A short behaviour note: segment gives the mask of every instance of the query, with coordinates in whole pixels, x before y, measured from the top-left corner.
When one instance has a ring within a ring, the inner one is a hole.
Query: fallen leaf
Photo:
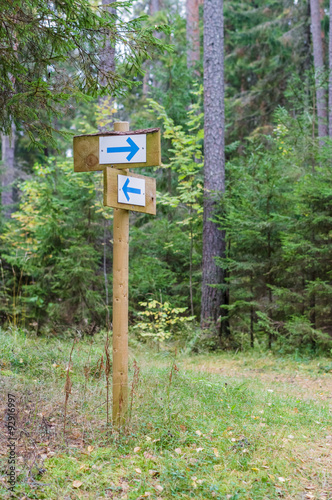
[[[159,471],[151,469],[148,471],[151,476],[154,477],[160,475]]]
[[[187,427],[181,424],[180,427],[180,428],[182,431],[186,431],[187,428],[185,428]]]
[[[202,434],[200,430],[197,430],[195,431],[198,436],[202,436]]]
[[[94,447],[92,446],[88,446],[87,449],[88,453],[91,453],[93,451]]]
[[[199,452],[204,450],[204,448],[197,448],[196,451]]]
[[[215,448],[213,448],[213,451],[216,457],[219,457],[219,453],[217,449]]]
[[[135,453],[138,453],[141,449],[141,447],[135,447],[134,450]]]
[[[148,460],[148,459],[153,460],[156,458],[150,453],[146,451],[145,451],[143,455],[144,455],[144,458]]]
[[[135,471],[139,474],[143,473],[142,472],[140,468],[135,468]]]
[[[157,490],[160,492],[162,492],[164,488],[160,485],[156,485],[155,488]]]
[[[181,448],[176,448],[175,451],[177,454],[181,454],[182,453]]]
[[[282,477],[278,477],[279,482],[285,482],[285,478]]]
[[[74,488],[79,488],[83,483],[81,481],[75,480],[72,484]]]
[[[259,471],[259,469],[255,467],[254,467],[250,469],[254,471]]]
[[[146,436],[146,440],[149,441],[151,441],[152,438],[148,436]]]
[[[289,440],[290,439],[294,439],[294,436],[292,435],[288,435]]]

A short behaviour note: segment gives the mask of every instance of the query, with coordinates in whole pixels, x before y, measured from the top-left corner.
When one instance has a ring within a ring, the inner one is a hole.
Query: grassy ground
[[[14,497],[24,499],[97,499],[102,498],[127,499],[253,499],[332,499],[332,361],[327,359],[311,360],[278,358],[271,355],[249,354],[178,357],[162,352],[157,354],[142,348],[135,349],[130,356],[131,390],[129,424],[121,434],[111,433],[106,424],[105,354],[101,337],[80,341],[74,348],[70,370],[72,387],[67,406],[66,431],[64,435],[64,389],[72,342],[53,339],[38,339],[16,332],[1,332],[0,337],[1,429],[0,451],[1,455],[0,494],[4,499],[10,496],[6,489],[7,445],[6,413],[8,392],[15,394],[18,425],[16,430],[17,480]]]

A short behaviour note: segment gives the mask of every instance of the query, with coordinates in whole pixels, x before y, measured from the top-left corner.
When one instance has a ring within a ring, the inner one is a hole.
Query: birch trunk
[[[225,189],[224,125],[224,59],[223,54],[224,50],[223,35],[223,0],[205,0],[204,5],[204,110],[205,116],[204,131],[205,135],[204,142],[204,202],[202,280],[201,323],[202,328],[206,328],[210,325],[217,326],[221,311],[220,307],[223,300],[223,292],[215,285],[220,285],[223,281],[224,275],[222,270],[215,262],[215,258],[225,256],[225,233],[220,231],[217,224],[211,221],[215,214]]]
[[[323,85],[324,67],[324,63],[323,48],[321,26],[320,7],[319,0],[310,0],[311,20],[311,26],[313,45],[314,66],[315,72],[316,94],[318,126],[318,137],[321,138],[327,136],[327,113],[326,92]]]

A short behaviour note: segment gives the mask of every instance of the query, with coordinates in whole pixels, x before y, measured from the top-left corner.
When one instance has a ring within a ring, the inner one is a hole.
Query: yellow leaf
[[[82,464],[79,468],[79,470],[88,471],[90,468],[91,467],[87,464]]]
[[[216,457],[219,457],[219,453],[217,449],[215,448],[213,448],[213,451]]]
[[[88,453],[91,453],[93,451],[94,447],[92,446],[88,446],[87,449]]]
[[[79,488],[83,483],[80,481],[76,480],[74,481],[73,482],[73,487],[75,488]]]
[[[254,471],[259,471],[259,469],[254,467],[250,469]]]

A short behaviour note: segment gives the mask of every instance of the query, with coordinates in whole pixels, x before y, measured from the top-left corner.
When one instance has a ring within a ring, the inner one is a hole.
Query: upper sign
[[[121,163],[125,164],[146,162],[146,134],[141,134],[130,137],[131,136],[105,136],[99,137],[99,164],[117,164]]]
[[[80,172],[104,170],[107,165],[120,169],[127,168],[146,167],[157,166],[161,165],[160,129],[149,129],[125,132],[109,132],[87,135],[75,136],[73,142],[74,172]]]
[[[122,203],[127,204],[136,205],[145,207],[145,179],[122,175],[118,175],[118,203]]]

